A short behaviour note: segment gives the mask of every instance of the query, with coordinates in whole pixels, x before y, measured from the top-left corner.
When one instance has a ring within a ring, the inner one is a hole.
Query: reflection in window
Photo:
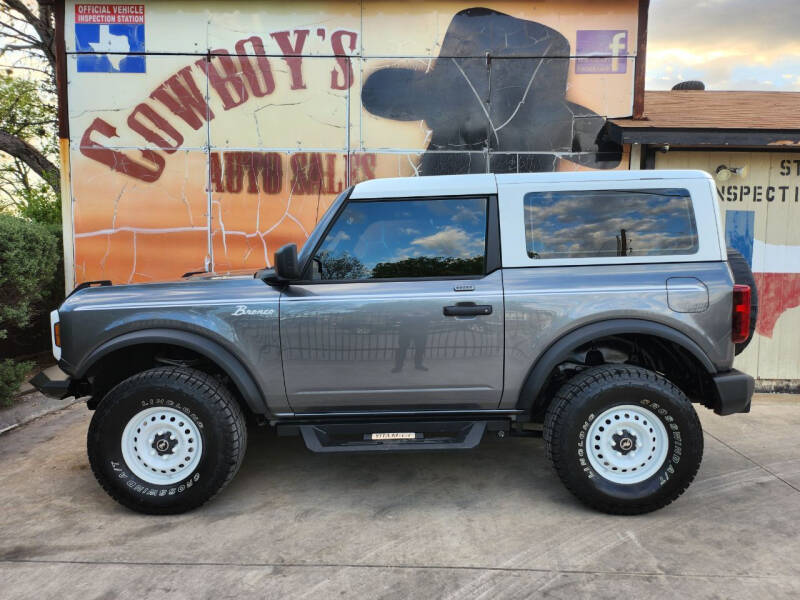
[[[527,250],[529,257],[538,259],[625,256],[647,256],[692,254],[698,252],[698,238],[690,194],[686,189],[650,189],[642,190],[563,191],[549,192],[532,192],[525,195],[524,202]]]
[[[487,199],[436,199],[431,200],[373,201],[353,201],[347,205],[331,228],[315,255],[311,265],[313,278],[326,280],[461,276],[482,275],[485,268],[485,251]]]

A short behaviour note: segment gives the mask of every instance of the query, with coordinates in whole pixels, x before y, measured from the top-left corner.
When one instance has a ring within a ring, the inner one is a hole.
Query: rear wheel
[[[691,403],[679,389],[662,376],[642,368],[625,365],[604,365],[586,370],[572,379],[561,388],[548,409],[545,421],[544,436],[548,454],[564,484],[579,500],[592,507],[612,514],[639,514],[655,510],[669,504],[684,492],[695,476],[702,458],[703,446],[702,427]]]
[[[97,407],[89,429],[87,445],[91,467],[98,481],[111,497],[127,507],[140,512],[155,514],[181,513],[198,507],[219,492],[233,477],[239,468],[246,448],[246,428],[241,408],[222,383],[206,373],[186,368],[164,367],[149,370],[130,377],[112,389]]]

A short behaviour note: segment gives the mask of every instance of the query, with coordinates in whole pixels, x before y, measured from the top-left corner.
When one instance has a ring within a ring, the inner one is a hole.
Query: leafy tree
[[[35,193],[41,195],[46,188],[41,187],[42,181],[52,192],[51,200],[56,201],[59,195],[60,173],[57,165],[56,130],[56,111],[54,3],[38,3],[22,0],[0,0],[0,67],[6,68],[6,73],[0,76],[0,154],[0,191],[0,209],[11,207],[17,209],[26,204],[26,196],[36,188]],[[42,180],[31,180],[32,174]]]
[[[33,184],[27,189],[19,191],[19,196],[22,200],[22,204],[18,204],[18,211],[20,215],[32,221],[50,226],[54,233],[60,236],[62,224],[61,219],[61,205],[54,196],[52,190],[45,184],[41,184],[37,185]]]
[[[2,45],[2,55],[15,54],[26,58],[33,57],[43,66],[28,66],[24,68],[38,71],[51,79],[55,88],[55,68],[56,62],[55,39],[55,2],[35,2],[31,0],[0,0],[0,36],[3,40]],[[12,66],[19,67],[18,63]]]
[[[362,279],[369,276],[369,272],[360,260],[346,252],[339,255],[333,255],[328,252],[323,252],[317,258],[320,263],[322,274],[324,279]]]
[[[55,108],[47,102],[46,92],[41,82],[8,75],[0,75],[0,151],[5,153],[0,159],[0,209],[10,209],[17,212],[31,203],[36,204],[47,203],[58,204],[60,171],[53,161],[57,161]]]
[[[48,309],[63,296],[63,267],[60,263],[60,175],[57,152],[57,121],[55,27],[55,2],[36,2],[32,0],[0,0],[0,339],[7,337],[7,328],[12,328],[14,342],[28,335],[24,330],[34,316]],[[22,379],[34,364],[4,358],[0,363],[0,405],[10,403]]]

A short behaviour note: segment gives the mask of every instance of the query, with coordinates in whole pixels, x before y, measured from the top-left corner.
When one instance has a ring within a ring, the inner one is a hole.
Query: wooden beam
[[[634,84],[633,107],[633,119],[644,119],[644,103],[646,68],[646,54],[648,23],[648,17],[650,0],[639,0],[637,42],[637,48],[635,62]]]
[[[60,139],[69,139],[69,131],[67,81],[67,59],[65,37],[65,0],[53,0],[55,16],[55,46],[56,68],[56,82],[58,106],[58,134]]]

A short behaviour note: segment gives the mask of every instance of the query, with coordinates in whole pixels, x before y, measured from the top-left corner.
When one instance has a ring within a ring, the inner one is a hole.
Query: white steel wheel
[[[127,466],[135,476],[148,483],[158,485],[166,485],[177,482],[192,474],[202,457],[203,443],[198,427],[186,414],[176,409],[167,407],[154,407],[141,411],[129,420],[122,434],[121,443],[122,456]]]
[[[631,405],[620,405],[607,410],[594,419],[589,429],[586,441],[586,448],[590,464],[597,473],[606,480],[619,484],[634,484],[647,480],[659,470],[666,460],[669,448],[669,438],[664,424],[653,412],[641,406]]]

